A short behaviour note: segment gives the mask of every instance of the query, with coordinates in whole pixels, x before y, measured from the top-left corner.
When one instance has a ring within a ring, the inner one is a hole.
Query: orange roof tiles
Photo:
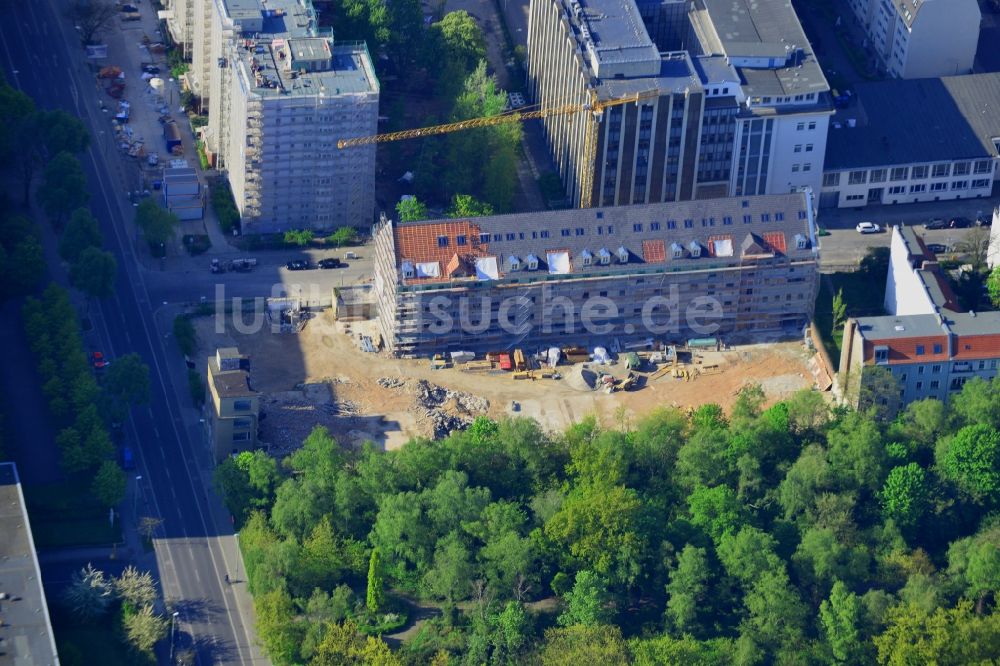
[[[762,235],[764,240],[770,247],[773,251],[785,254],[787,250],[785,235],[783,232],[764,232]]]
[[[666,261],[665,242],[659,239],[655,240],[642,240],[642,250],[643,260],[648,263],[658,263]]]
[[[957,360],[968,360],[979,359],[1000,358],[1000,334],[964,336],[957,337],[953,358]]]

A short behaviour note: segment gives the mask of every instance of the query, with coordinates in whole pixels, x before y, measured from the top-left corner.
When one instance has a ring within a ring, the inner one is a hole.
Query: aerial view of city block
[[[1000,162],[1000,0],[37,0],[5,3],[0,32],[0,512],[0,666],[462,666],[971,665],[1000,661]]]

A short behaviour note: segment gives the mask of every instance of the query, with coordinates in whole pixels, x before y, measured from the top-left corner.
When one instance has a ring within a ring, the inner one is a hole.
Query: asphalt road
[[[154,325],[142,271],[137,268],[130,242],[121,231],[127,228],[124,212],[132,207],[123,200],[118,167],[98,146],[81,157],[91,190],[90,206],[101,223],[106,244],[118,258],[119,272],[114,296],[99,303],[100,316],[95,317],[96,332],[108,353],[119,355],[136,351],[150,367],[151,405],[134,409],[128,428],[128,436],[136,445],[143,492],[141,515],[157,515],[164,521],[156,546],[157,565],[168,610],[179,612],[180,629],[197,648],[200,664],[235,664],[266,663],[256,647],[249,620],[244,619],[236,590],[222,581],[226,573],[236,570],[236,553],[228,520],[219,520],[220,506],[217,499],[206,494],[199,465],[208,460],[202,443],[193,434],[166,370],[167,356]],[[0,23],[0,56],[8,81],[34,98],[41,107],[62,108],[84,118],[96,133],[102,123],[94,87],[72,29],[50,0],[36,3],[7,3],[5,18]]]

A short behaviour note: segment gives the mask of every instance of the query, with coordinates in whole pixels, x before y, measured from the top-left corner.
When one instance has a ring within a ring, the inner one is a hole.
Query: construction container
[[[590,354],[586,348],[578,347],[567,347],[562,349],[562,354],[566,361],[571,364],[575,363],[586,362],[590,360]]]
[[[625,355],[625,363],[626,367],[630,370],[635,370],[640,368],[642,364],[642,360],[639,355],[635,352],[630,352]]]
[[[510,371],[513,369],[513,365],[511,355],[506,353],[499,354],[499,365],[500,369],[506,371]]]
[[[176,123],[171,122],[164,124],[163,133],[167,151],[172,152],[174,148],[181,145],[182,141],[181,135]]]
[[[719,345],[718,339],[714,337],[708,338],[696,338],[687,340],[687,345],[689,348],[708,349],[708,348],[717,349]]]

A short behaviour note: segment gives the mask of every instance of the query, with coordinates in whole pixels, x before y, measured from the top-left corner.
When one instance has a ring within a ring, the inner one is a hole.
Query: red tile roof
[[[425,262],[439,262],[443,270],[442,278],[424,278],[420,281],[439,281],[448,277],[461,266],[463,258],[485,256],[489,254],[489,243],[480,243],[480,227],[467,220],[457,220],[440,223],[413,225],[399,225],[394,229],[397,255],[400,261]],[[439,237],[447,237],[447,244],[443,247],[439,245]],[[465,236],[465,245],[458,245],[457,236]]]
[[[764,232],[762,235],[763,239],[773,251],[783,254],[785,254],[787,250],[785,235],[783,232]]]
[[[1000,358],[1000,333],[974,336],[957,336],[953,358],[957,360],[967,360]]]
[[[643,260],[648,263],[660,263],[666,261],[665,242],[662,240],[642,240],[642,250]]]

